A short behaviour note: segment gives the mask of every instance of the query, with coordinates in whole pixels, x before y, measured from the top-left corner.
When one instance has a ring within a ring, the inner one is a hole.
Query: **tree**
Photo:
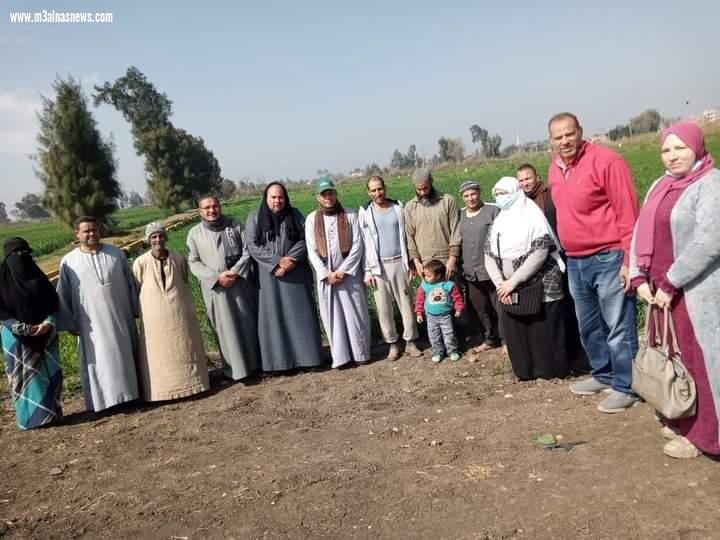
[[[481,144],[487,139],[488,135],[488,131],[475,124],[473,124],[470,128],[471,135],[473,143],[481,142]]]
[[[474,143],[480,142],[483,154],[487,157],[491,158],[500,156],[500,149],[502,141],[501,137],[497,134],[490,136],[487,130],[475,124],[469,127],[471,134],[473,144]]]
[[[413,168],[417,167],[417,160],[418,158],[416,149],[416,145],[412,144],[409,148],[404,161],[405,168]]]
[[[649,109],[630,119],[629,126],[632,134],[636,135],[638,134],[654,132],[658,131],[662,121],[662,118],[657,110],[653,109]]]
[[[148,186],[155,204],[163,208],[177,211],[184,205],[196,205],[198,197],[207,193],[220,193],[222,186],[221,170],[215,155],[206,147],[202,138],[194,136],[182,129],[176,128],[169,119],[172,113],[172,103],[164,93],[158,92],[153,84],[136,67],[130,67],[124,76],[111,83],[107,82],[101,86],[95,86],[95,104],[106,103],[112,105],[122,113],[131,126],[136,152],[144,157]]]
[[[40,131],[37,137],[38,152],[35,158],[40,167],[35,172],[43,183],[42,206],[49,210],[65,223],[70,224],[80,215],[90,215],[95,217],[103,229],[107,230],[110,224],[110,215],[117,209],[116,202],[122,191],[115,177],[116,168],[113,156],[114,148],[111,142],[103,139],[89,110],[87,100],[78,81],[69,76],[67,80],[57,79],[53,84],[56,96],[54,101],[43,96],[43,109],[39,115]]]
[[[398,149],[395,149],[392,156],[390,164],[392,168],[400,169],[404,168],[405,161],[403,156]]]
[[[220,192],[220,166],[212,153],[206,148],[202,139],[191,135],[184,130],[168,125],[146,133],[143,137],[147,149],[145,168],[148,175],[147,182],[156,204],[163,208],[179,211],[183,205],[197,206],[198,200],[203,194]]]
[[[456,163],[464,161],[465,155],[465,148],[464,144],[460,138],[454,138],[449,140],[449,146],[448,150],[450,155],[451,160]]]
[[[15,207],[12,211],[13,215],[22,220],[29,220],[44,219],[50,217],[50,214],[43,208],[41,196],[37,194],[27,193],[21,198],[21,200],[15,203]]]
[[[6,208],[6,204],[4,202],[0,202],[0,224],[6,224],[10,222],[7,212]]]
[[[220,195],[221,199],[226,200],[230,200],[236,196],[237,187],[233,181],[224,177],[222,180]]]
[[[450,139],[445,137],[441,137],[438,141],[439,154],[438,158],[440,162],[445,162],[450,161],[451,157],[450,148]]]
[[[128,201],[129,197],[127,193],[125,191],[121,190],[120,194],[117,199],[116,203],[118,208],[127,208],[128,206]]]
[[[144,200],[142,196],[136,191],[132,190],[127,198],[127,206],[130,208],[138,207],[144,205]]]
[[[500,150],[502,142],[502,138],[497,134],[493,135],[488,137],[486,141],[486,145],[484,149],[485,155],[488,157],[500,157]]]
[[[626,125],[618,125],[614,128],[608,131],[608,137],[611,141],[615,141],[621,138],[630,136],[630,127]]]
[[[380,167],[377,163],[373,162],[373,163],[367,166],[366,167],[364,171],[364,176],[382,175],[383,173],[382,169]]]
[[[451,161],[456,163],[462,161],[465,156],[465,148],[464,144],[460,138],[451,138],[443,137],[438,140],[439,152],[439,159],[443,162]]]
[[[159,93],[154,86],[138,68],[131,66],[127,71],[125,76],[117,79],[113,84],[106,82],[101,86],[95,86],[94,102],[96,106],[102,103],[109,104],[122,113],[126,121],[130,123],[138,154],[142,153],[141,146],[141,138],[142,134],[167,125],[172,114],[172,103],[164,93]]]
[[[514,144],[512,144],[503,148],[500,153],[501,157],[508,157],[520,151],[520,147]]]

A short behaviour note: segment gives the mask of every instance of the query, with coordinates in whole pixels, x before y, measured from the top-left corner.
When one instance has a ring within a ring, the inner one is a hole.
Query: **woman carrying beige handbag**
[[[695,383],[682,362],[672,316],[668,307],[663,308],[663,324],[660,342],[658,342],[659,316],[660,308],[653,304],[649,304],[646,320],[645,340],[641,345],[632,367],[633,378],[632,389],[667,419],[676,419],[689,417],[695,415],[697,394]],[[651,339],[649,329],[652,319],[655,331]]]
[[[631,283],[640,298],[660,308],[669,307],[676,332],[678,348],[682,353],[682,362],[694,381],[697,391],[696,412],[694,416],[673,420],[665,419],[662,434],[669,439],[663,449],[664,454],[676,458],[694,458],[702,453],[720,455],[720,330],[720,235],[718,231],[718,209],[720,205],[720,172],[705,148],[702,132],[698,126],[687,121],[672,126],[662,133],[659,153],[667,172],[650,188],[634,231],[629,262]],[[656,290],[649,289],[652,282]]]

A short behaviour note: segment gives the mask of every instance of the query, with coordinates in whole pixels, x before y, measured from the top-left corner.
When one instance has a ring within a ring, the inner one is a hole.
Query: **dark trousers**
[[[477,328],[482,327],[478,330],[484,335],[484,342],[489,345],[496,346],[500,344],[500,339],[498,327],[498,316],[495,309],[493,300],[496,295],[496,291],[493,283],[489,280],[484,280],[480,281],[466,281],[467,302],[466,309],[469,321],[469,324]]]

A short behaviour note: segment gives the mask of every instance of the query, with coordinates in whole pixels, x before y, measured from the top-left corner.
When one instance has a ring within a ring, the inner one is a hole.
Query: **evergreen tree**
[[[183,205],[195,205],[199,196],[208,193],[219,193],[222,188],[221,170],[217,160],[202,139],[174,126],[170,120],[172,112],[172,103],[164,93],[158,92],[154,85],[136,67],[130,67],[125,75],[114,82],[95,87],[95,104],[106,103],[114,106],[131,125],[136,153],[144,157],[149,191],[155,204],[165,209],[179,210]]]
[[[0,202],[0,224],[6,224],[10,221],[8,217],[6,206],[5,202]]]
[[[89,215],[95,217],[104,229],[108,228],[110,215],[116,210],[116,201],[122,192],[115,175],[116,168],[113,156],[114,147],[111,142],[103,139],[89,110],[87,100],[78,81],[69,76],[67,80],[57,79],[53,85],[56,95],[54,101],[43,96],[43,109],[39,115],[40,129],[37,140],[39,146],[36,158],[39,168],[35,170],[43,184],[42,205],[65,223],[70,224],[80,215]]]
[[[398,149],[395,149],[392,155],[390,165],[392,168],[399,169],[403,168],[404,164],[404,158]]]

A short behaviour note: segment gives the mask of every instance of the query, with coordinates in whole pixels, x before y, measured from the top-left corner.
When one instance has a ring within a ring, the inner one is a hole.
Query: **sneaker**
[[[414,341],[407,341],[406,344],[405,349],[405,353],[406,353],[413,357],[419,357],[423,355],[423,352],[419,349]]]
[[[666,443],[663,448],[663,453],[670,457],[678,459],[691,459],[700,456],[701,453],[686,437],[678,435],[678,436]]]
[[[460,358],[460,354],[458,352],[454,352],[449,355],[451,361],[453,362],[457,362]]]
[[[431,360],[434,363],[440,363],[442,360],[442,356],[440,355],[432,355]]]
[[[573,394],[580,395],[593,395],[600,392],[607,392],[611,390],[610,385],[602,383],[591,377],[589,378],[578,382],[570,386],[570,390]]]
[[[599,411],[610,414],[622,412],[639,402],[639,398],[636,396],[612,390],[606,398],[600,402],[597,408]]]
[[[668,440],[672,440],[676,438],[680,435],[679,431],[675,428],[668,426],[663,426],[661,429],[661,434],[664,438]]]
[[[397,360],[400,356],[401,353],[399,347],[397,343],[391,343],[390,346],[388,354],[386,358],[386,360],[393,361]]]

